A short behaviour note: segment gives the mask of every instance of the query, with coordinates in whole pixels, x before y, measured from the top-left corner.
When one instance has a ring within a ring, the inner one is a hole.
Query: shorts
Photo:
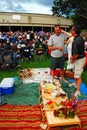
[[[63,69],[64,69],[64,56],[60,57],[58,57],[56,58],[51,56],[50,69],[52,70],[56,70],[56,68]]]
[[[74,65],[75,68],[74,69],[74,78],[80,78],[83,71],[83,70],[86,60],[85,56],[84,58],[77,59],[74,63],[75,67]]]

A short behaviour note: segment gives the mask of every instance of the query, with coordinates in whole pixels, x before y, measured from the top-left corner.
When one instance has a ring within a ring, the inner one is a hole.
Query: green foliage
[[[82,29],[83,29],[87,28],[87,1],[81,0],[54,0],[54,6],[52,8],[53,15],[62,16],[71,17],[69,16],[73,14],[73,17],[72,18],[74,22],[74,24],[78,24],[81,25]]]
[[[86,85],[87,83],[87,67],[83,72],[82,76],[82,80]]]
[[[53,15],[58,15],[58,16],[65,15],[68,17],[69,14],[71,10],[71,5],[70,4],[68,4],[68,0],[54,0],[54,6],[52,7]],[[67,4],[68,4],[68,5]]]

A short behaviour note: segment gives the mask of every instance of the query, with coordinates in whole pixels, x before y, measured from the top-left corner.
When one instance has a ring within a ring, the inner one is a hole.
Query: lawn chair
[[[29,47],[25,47],[23,48],[21,54],[22,52],[22,59],[23,61],[27,61],[31,60],[34,56],[34,50],[32,46],[27,46]]]
[[[44,61],[45,59],[45,53],[43,48],[37,48],[35,51],[35,60],[38,61]]]

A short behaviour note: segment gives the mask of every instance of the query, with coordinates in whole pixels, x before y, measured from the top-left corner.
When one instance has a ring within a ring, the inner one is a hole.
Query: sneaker
[[[70,82],[69,87],[73,87],[73,85],[76,89],[77,87],[74,81],[73,83],[72,83],[71,84]]]
[[[76,96],[74,97],[77,97],[81,95],[80,91],[76,91],[74,95]]]

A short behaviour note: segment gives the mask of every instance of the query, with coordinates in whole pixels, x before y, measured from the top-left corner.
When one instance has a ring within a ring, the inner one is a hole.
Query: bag
[[[74,78],[74,72],[69,71],[65,70],[64,72],[64,76],[67,78],[75,79]]]
[[[74,64],[69,62],[68,60],[67,62],[67,70],[74,69]]]
[[[12,63],[12,59],[10,54],[8,55],[4,55],[4,60],[5,64],[11,64]]]

